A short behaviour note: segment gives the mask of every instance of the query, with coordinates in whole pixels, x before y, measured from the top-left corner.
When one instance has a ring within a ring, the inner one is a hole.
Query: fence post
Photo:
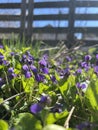
[[[69,45],[67,45],[69,49],[73,44],[75,39],[74,36],[74,28],[75,14],[75,4],[76,0],[70,0],[69,3],[69,16],[68,20],[69,20],[68,30],[67,39],[67,44]]]
[[[26,15],[26,0],[22,0],[21,5],[21,14],[20,27],[20,39],[22,39],[25,35],[26,31],[25,33],[25,29]]]
[[[27,26],[27,34],[26,35],[28,42],[31,42],[32,34],[32,28],[33,18],[33,14],[34,4],[34,0],[29,0],[28,3],[28,13]]]

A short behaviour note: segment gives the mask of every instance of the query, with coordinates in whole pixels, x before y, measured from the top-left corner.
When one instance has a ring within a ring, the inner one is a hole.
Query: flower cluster
[[[45,76],[45,74],[48,74],[49,72],[48,64],[47,57],[45,56],[42,57],[42,59],[40,59],[37,63],[34,58],[30,53],[31,52],[27,52],[27,53],[22,55],[22,57],[21,61],[23,64],[22,69],[25,76],[25,78],[29,78],[33,76],[34,76],[35,80],[39,82],[44,82]],[[36,62],[37,67],[34,65],[35,63]]]

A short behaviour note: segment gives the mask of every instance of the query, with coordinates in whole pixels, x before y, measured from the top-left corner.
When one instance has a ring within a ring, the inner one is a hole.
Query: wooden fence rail
[[[74,39],[74,34],[77,33],[81,33],[82,35],[90,33],[96,34],[97,36],[98,32],[98,27],[92,27],[75,26],[75,22],[78,21],[93,21],[91,20],[97,21],[98,19],[98,14],[86,13],[75,13],[76,8],[80,8],[82,7],[86,8],[91,7],[98,7],[98,1],[92,0],[91,1],[87,0],[86,1],[78,0],[61,1],[47,2],[34,2],[34,0],[28,0],[28,4],[26,1],[27,0],[22,0],[22,2],[20,3],[0,3],[0,10],[3,10],[8,9],[8,13],[6,14],[0,14],[0,22],[9,22],[19,22],[19,25],[17,26],[7,26],[9,27],[4,26],[0,26],[0,34],[10,34],[12,33],[19,34],[21,38],[24,34],[28,40],[29,38],[29,40],[33,38],[33,40],[42,40],[37,38],[44,36],[41,34],[46,34],[51,36],[52,34],[56,34],[56,38],[55,36],[54,41],[59,40],[57,35],[63,34],[61,35],[68,34],[69,36],[67,40],[72,42]],[[55,26],[37,27],[37,26],[35,27],[33,23],[37,21],[41,22],[44,21],[58,21],[58,22],[62,21],[66,21],[68,22],[68,26],[63,27],[59,26],[53,27]],[[64,9],[68,8],[69,12],[64,14],[65,13],[51,14],[40,14],[40,11],[38,15],[36,14],[34,14],[34,10],[37,9],[46,9],[47,7],[48,11],[51,9],[59,9],[63,8]],[[15,14],[9,14],[10,9],[14,10],[16,9],[20,10],[21,13]],[[47,39],[48,41],[48,37],[47,35]],[[53,40],[53,39],[51,40],[52,42]],[[44,39],[43,37],[42,39]],[[66,38],[65,39],[66,41]]]

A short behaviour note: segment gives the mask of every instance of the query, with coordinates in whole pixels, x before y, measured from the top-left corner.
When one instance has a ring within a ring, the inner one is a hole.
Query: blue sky
[[[68,8],[62,8],[52,9],[54,8],[50,9],[46,8],[44,9],[36,9],[34,10],[34,14],[38,15],[41,14],[45,14],[43,15],[48,14],[58,14],[60,10],[62,13],[63,14],[67,14],[69,10]],[[87,26],[98,27],[98,21],[81,21],[83,22],[79,21],[76,21],[74,26],[89,27]],[[76,8],[75,13],[81,13],[79,14],[87,13],[98,14],[98,8]],[[58,23],[59,21],[55,20],[57,21],[46,21],[48,22],[44,21],[37,21],[33,23],[33,27],[34,26],[42,27],[48,25],[46,24],[51,24],[53,26],[58,26]],[[16,15],[21,13],[21,11],[17,9],[13,10],[9,9],[10,10],[5,9],[7,10],[0,9],[0,14],[5,14],[9,13],[10,15],[12,14],[16,14]],[[6,2],[11,3],[9,2],[13,3],[11,2],[15,3],[15,2],[19,3],[22,1],[20,0],[0,0],[0,3],[8,3]],[[60,24],[61,27],[65,27],[68,26],[68,21],[64,20],[66,21],[60,21]],[[52,1],[65,1],[63,0],[33,0],[36,2],[40,2],[49,1],[47,2]],[[19,22],[17,22],[14,24],[18,26],[19,24]]]

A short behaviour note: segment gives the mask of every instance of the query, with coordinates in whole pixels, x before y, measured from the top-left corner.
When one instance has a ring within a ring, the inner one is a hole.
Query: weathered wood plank
[[[67,33],[68,29],[68,27],[66,28],[61,27],[59,28],[32,28],[33,33],[56,33],[54,32],[63,33]],[[83,27],[75,27],[74,30],[74,32],[83,33],[94,33],[98,32],[98,28],[94,27],[85,27],[87,28]],[[8,28],[0,27],[0,33],[11,33],[12,32],[19,33],[20,29],[21,28],[13,28],[15,27],[12,28],[8,27],[10,28],[6,27]],[[27,33],[27,29],[25,29],[26,31]]]
[[[49,28],[51,27],[43,27],[45,28],[41,27],[39,28],[37,27],[33,27],[33,33],[55,33],[55,32],[59,33],[63,33],[68,31],[68,26],[67,28],[61,27],[57,28],[59,27],[52,28],[54,27]]]
[[[3,27],[1,28],[0,26],[0,33],[6,33],[4,34],[9,33],[19,33],[20,32],[20,28],[9,28],[11,27],[7,28],[9,27],[5,28]]]
[[[12,9],[21,8],[21,3],[0,3],[0,9]]]
[[[34,15],[31,16],[33,22],[33,20],[36,21],[37,21],[41,20],[39,21],[43,20],[42,21],[46,20],[44,21],[51,20],[59,20],[57,21],[62,20],[60,21],[64,20],[68,20],[69,14],[63,14],[59,15],[60,14],[56,15],[36,15],[32,16]],[[74,18],[75,16],[75,20],[98,20],[97,14],[75,14]],[[0,15],[0,21],[20,21],[21,15]],[[27,21],[28,17],[28,16],[26,16],[25,18]]]
[[[22,16],[18,15],[0,15],[0,21],[20,21],[20,17]]]
[[[74,27],[74,32],[83,33],[94,33],[98,32],[98,27],[76,27],[75,29]]]
[[[54,14],[50,15],[34,15],[33,18],[35,20],[68,20],[69,14],[57,14],[53,15]]]
[[[98,1],[94,0],[86,0],[84,1],[76,1],[76,6],[79,7],[98,7]]]
[[[34,4],[34,0],[29,0],[28,7],[28,13],[27,26],[27,31],[26,35],[28,40],[31,41],[32,31],[33,33],[32,29],[33,15]]]
[[[75,20],[94,20],[98,20],[98,15],[97,17],[98,14],[75,14]],[[81,21],[81,22],[82,22],[83,21]]]
[[[75,6],[76,0],[70,0],[69,11],[69,15],[68,22],[69,20],[68,31],[67,37],[68,43],[68,47],[69,49],[72,45],[75,39],[74,36],[74,29],[75,15]]]
[[[26,0],[22,0],[21,7],[21,15],[20,22],[21,20],[20,29],[20,33],[19,31],[20,35],[21,39],[22,38],[24,34],[25,36],[25,29],[26,15]]]
[[[69,1],[56,1],[54,2],[35,2],[34,4],[34,8],[62,8],[60,7],[64,8],[69,6]]]
[[[49,27],[45,28],[39,27],[41,28],[36,27],[34,28],[33,29],[33,33],[56,33],[54,32],[63,33],[67,33],[69,29],[68,27],[65,28],[63,27],[56,28],[58,27],[52,28],[47,28]],[[76,32],[81,33],[85,33],[83,32],[88,33],[94,33],[98,32],[98,28],[94,27],[74,27],[74,34]],[[48,30],[48,31],[47,32],[47,30]]]

